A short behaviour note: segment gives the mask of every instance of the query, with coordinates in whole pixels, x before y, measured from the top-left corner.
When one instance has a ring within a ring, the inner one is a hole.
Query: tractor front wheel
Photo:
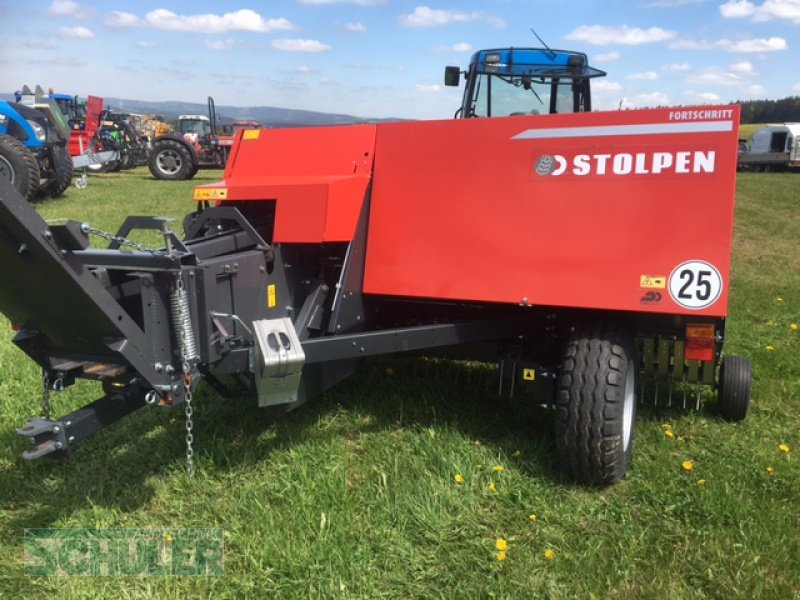
[[[635,368],[632,337],[620,329],[610,326],[598,326],[576,329],[566,348],[557,389],[555,429],[558,455],[562,464],[571,477],[580,483],[601,486],[613,484],[624,477],[630,464],[633,446],[635,413]]]
[[[71,156],[65,146],[55,145],[52,150],[54,162],[54,178],[49,184],[45,194],[51,197],[57,197],[62,195],[70,185],[74,174],[74,168]]]
[[[152,174],[156,179],[167,180],[182,180],[191,179],[196,172],[192,154],[186,146],[176,140],[167,139],[156,142],[149,161],[149,168]]]
[[[28,148],[15,138],[7,135],[0,135],[0,177],[10,182],[19,193],[29,201],[33,200],[38,192],[40,177],[40,171],[36,158]]]

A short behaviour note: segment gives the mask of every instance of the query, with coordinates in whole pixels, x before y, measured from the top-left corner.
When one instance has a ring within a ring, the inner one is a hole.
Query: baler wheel
[[[15,138],[7,135],[0,135],[0,178],[8,180],[19,193],[29,201],[33,200],[38,193],[40,178],[40,170],[36,158],[30,150]]]
[[[718,405],[721,415],[728,421],[737,422],[742,420],[746,417],[749,408],[751,391],[751,367],[748,359],[738,356],[725,356],[720,367],[718,398]]]
[[[633,446],[635,413],[635,382],[636,374],[632,338],[621,329],[611,326],[577,328],[566,348],[556,394],[556,421],[555,425],[557,449],[560,461],[571,477],[580,483],[601,486],[613,484],[624,477],[630,464]]]
[[[149,162],[149,168],[154,178],[162,180],[186,180],[192,178],[195,172],[193,157],[187,147],[177,140],[163,139],[155,143]]]

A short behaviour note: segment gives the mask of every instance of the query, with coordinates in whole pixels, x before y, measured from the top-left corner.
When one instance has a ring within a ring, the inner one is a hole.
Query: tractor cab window
[[[182,134],[197,134],[202,137],[211,134],[211,126],[209,121],[196,119],[187,119],[185,120],[181,120],[179,124],[179,132]]]
[[[477,76],[472,93],[471,116],[483,117],[570,113],[583,111],[588,83],[585,79],[559,78],[538,78],[527,76],[510,76],[483,73]]]

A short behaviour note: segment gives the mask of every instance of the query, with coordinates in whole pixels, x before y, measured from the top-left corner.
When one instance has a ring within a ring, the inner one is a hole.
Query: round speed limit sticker
[[[685,308],[695,310],[706,308],[716,302],[722,292],[723,284],[722,278],[717,268],[707,262],[696,260],[691,260],[678,265],[669,276],[668,287],[670,295],[675,302]]]

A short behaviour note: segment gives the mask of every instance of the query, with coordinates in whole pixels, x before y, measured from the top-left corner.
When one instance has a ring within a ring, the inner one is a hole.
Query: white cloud
[[[437,27],[446,25],[452,23],[461,23],[473,21],[485,21],[495,27],[502,28],[506,26],[505,21],[501,18],[488,15],[481,11],[468,12],[449,10],[436,10],[426,6],[418,6],[410,15],[402,15],[399,19],[401,25],[412,27]]]
[[[224,40],[205,40],[205,46],[213,50],[222,51],[226,51],[231,49],[236,45],[236,41],[232,39],[228,39]]]
[[[767,39],[763,38],[756,38],[748,40],[733,41],[726,39],[722,39],[714,41],[684,39],[676,40],[668,44],[669,49],[692,50],[722,50],[727,52],[742,53],[749,53],[782,51],[788,49],[788,45],[785,39],[778,37],[772,37]]]
[[[599,63],[607,63],[614,62],[620,60],[621,56],[619,52],[613,51],[608,53],[595,55],[594,58],[594,62]]]
[[[617,82],[612,81],[604,79],[599,79],[592,82],[591,87],[593,92],[602,92],[614,93],[621,92],[623,89],[622,85]]]
[[[666,71],[682,72],[691,70],[691,66],[686,63],[674,63],[670,64],[663,65],[662,69]]]
[[[437,93],[441,91],[441,86],[438,84],[418,84],[414,87],[418,92],[425,93]]]
[[[765,88],[761,85],[757,84],[753,84],[746,87],[745,90],[746,93],[751,96],[758,96],[763,97],[766,92]]]
[[[627,79],[636,80],[653,81],[658,79],[658,74],[653,71],[645,71],[647,72],[637,73],[631,74],[626,77]]]
[[[660,106],[670,105],[669,97],[665,94],[660,92],[652,92],[637,95],[633,99],[634,104],[639,107]]]
[[[687,98],[689,102],[702,104],[704,103],[711,104],[720,102],[721,98],[719,95],[711,92],[702,92],[698,93],[693,91],[685,91],[683,95]]]
[[[742,62],[734,63],[729,66],[731,71],[745,75],[757,75],[757,72],[752,64],[748,61],[744,61]]]
[[[719,6],[720,13],[724,18],[735,19],[740,18],[760,22],[775,20],[788,21],[800,25],[800,0],[766,0],[760,4],[753,3],[747,0],[731,0]]]
[[[434,49],[437,52],[447,52],[468,53],[473,51],[473,47],[468,43],[462,42],[460,43],[455,43],[449,46],[441,46]]]
[[[134,27],[141,26],[141,21],[135,14],[119,11],[113,11],[106,19],[104,24],[114,27]]]
[[[726,71],[716,67],[709,67],[698,73],[693,74],[687,77],[687,82],[694,85],[717,86],[742,86],[747,82],[738,74],[730,71]]]
[[[342,27],[345,31],[353,33],[364,33],[368,30],[362,23],[358,22],[359,23],[347,23]]]
[[[90,39],[94,37],[94,33],[90,30],[84,27],[77,26],[79,27],[63,27],[59,29],[60,34],[62,37],[71,38]]]
[[[656,27],[645,29],[623,25],[619,27],[613,27],[597,25],[590,26],[580,26],[564,37],[568,40],[583,42],[594,45],[638,45],[666,41],[675,38],[676,32]]]
[[[159,45],[154,42],[150,41],[138,41],[136,44],[137,47],[144,49],[150,49],[158,47],[158,46]]]
[[[780,51],[789,49],[785,39],[777,37],[772,37],[768,39],[763,38],[739,41],[731,44],[727,50],[731,52],[743,53]]]
[[[320,42],[316,40],[298,39],[279,39],[273,41],[271,44],[273,48],[283,51],[292,52],[323,52],[332,50],[332,46]]]
[[[180,15],[166,9],[161,8],[149,12],[141,19],[134,14],[118,11],[113,11],[105,23],[111,26],[124,27],[150,27],[161,30],[203,33],[207,34],[226,33],[234,31],[267,32],[278,30],[290,30],[296,28],[291,22],[284,18],[265,18],[254,11],[248,9],[244,9],[219,15],[215,14]]]
[[[54,0],[47,12],[53,16],[72,16],[78,11],[78,7],[77,3],[71,0]]]

